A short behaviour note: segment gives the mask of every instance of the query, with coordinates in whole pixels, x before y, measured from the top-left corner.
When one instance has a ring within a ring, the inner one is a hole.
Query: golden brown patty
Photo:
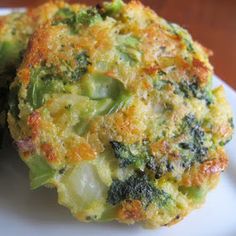
[[[11,133],[17,144],[21,158],[29,166],[32,189],[45,185],[57,188],[59,199],[59,203],[69,208],[74,216],[83,221],[93,221],[116,220],[126,223],[140,222],[149,227],[173,224],[202,204],[208,191],[216,185],[220,173],[226,168],[228,161],[224,149],[224,144],[230,140],[233,128],[231,111],[221,87],[212,90],[211,85],[213,70],[208,60],[207,50],[194,41],[186,30],[157,16],[152,10],[135,1],[125,4],[119,0],[96,7],[79,7],[67,5],[59,10],[52,19],[42,26],[34,33],[16,78],[11,87],[12,104],[8,117]]]
[[[68,5],[61,1],[55,1],[46,3],[36,8],[31,9],[24,12],[15,12],[5,16],[0,16],[0,82],[0,147],[3,136],[3,131],[5,128],[6,115],[8,108],[7,100],[8,96],[9,86],[12,81],[16,75],[16,70],[18,66],[21,62],[28,43],[30,37],[38,26],[46,22],[51,18],[62,8],[66,7]]]

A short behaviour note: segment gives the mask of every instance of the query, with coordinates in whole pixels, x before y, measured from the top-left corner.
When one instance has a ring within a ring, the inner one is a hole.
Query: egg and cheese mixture
[[[31,38],[23,61],[18,70],[16,80],[10,85],[10,92],[8,120],[11,133],[18,147],[19,154],[30,170],[31,187],[35,189],[41,186],[53,187],[57,189],[59,203],[69,208],[72,214],[81,221],[107,221],[114,220],[130,224],[138,222],[147,227],[157,227],[176,223],[204,202],[206,195],[217,183],[221,172],[227,167],[228,159],[223,146],[231,139],[233,128],[232,114],[222,86],[212,90],[213,69],[207,58],[212,53],[193,40],[186,30],[157,16],[155,12],[135,0],[125,4],[120,0],[116,0],[95,7],[79,5],[63,5],[51,18],[39,26]]]

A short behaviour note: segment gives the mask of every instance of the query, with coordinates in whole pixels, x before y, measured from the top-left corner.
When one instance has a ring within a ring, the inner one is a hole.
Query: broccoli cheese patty
[[[73,215],[81,221],[100,221],[115,220],[129,224],[139,222],[147,227],[155,227],[174,224],[204,202],[207,192],[217,184],[221,172],[227,167],[228,160],[223,146],[231,139],[233,127],[231,111],[222,87],[212,90],[211,85],[213,70],[208,60],[208,51],[193,40],[186,30],[157,16],[153,11],[136,1],[125,4],[119,0],[94,7],[73,8],[68,5],[60,9],[52,19],[36,30],[29,44],[25,57],[11,86],[11,105],[8,118],[11,133],[17,144],[21,158],[26,163],[30,170],[31,185],[33,189],[43,186],[57,187],[59,203],[69,208]]]
[[[6,113],[8,109],[7,102],[9,86],[16,74],[16,69],[20,63],[22,59],[25,50],[26,50],[29,38],[38,26],[44,23],[55,15],[61,8],[65,8],[67,4],[58,0],[57,2],[52,2],[46,3],[36,8],[21,13],[15,12],[5,16],[0,16],[0,128],[1,132],[5,127]],[[3,131],[0,134],[0,146],[1,144],[1,140],[3,137]],[[79,5],[73,5],[73,7],[78,8],[81,6]]]

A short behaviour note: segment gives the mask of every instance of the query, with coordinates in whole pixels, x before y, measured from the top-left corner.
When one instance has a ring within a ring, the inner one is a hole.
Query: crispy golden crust
[[[5,127],[7,108],[7,97],[8,89],[9,85],[13,80],[15,76],[16,70],[20,63],[28,44],[29,39],[36,29],[54,17],[60,9],[67,7],[67,3],[60,1],[50,1],[39,6],[35,8],[29,9],[25,12],[19,13],[20,12],[15,12],[5,16],[0,16],[0,62],[1,60],[0,69],[0,88],[1,92],[0,101],[0,127],[3,128]],[[29,69],[21,70],[21,75],[26,85],[29,80]],[[70,6],[75,9],[82,7],[83,5],[75,4]],[[41,39],[43,40],[42,36],[46,35],[42,35]]]
[[[181,181],[181,185],[188,187],[193,186],[197,186],[197,187],[201,186],[210,179],[213,178],[217,178],[220,174],[222,172],[227,168],[228,164],[228,158],[224,150],[223,149],[219,149],[214,155],[211,159],[204,162],[197,167],[196,168],[192,168],[184,174],[184,175]]]
[[[140,201],[136,200],[128,200],[123,202],[119,210],[118,211],[118,218],[121,222],[130,223],[130,224],[141,221],[145,219],[145,213],[143,209],[142,204]]]

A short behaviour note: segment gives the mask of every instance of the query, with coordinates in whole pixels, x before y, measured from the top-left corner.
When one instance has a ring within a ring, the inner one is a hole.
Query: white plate
[[[236,236],[236,160],[232,158],[236,157],[236,134],[233,139],[227,147],[227,151],[230,158],[230,166],[222,176],[221,182],[217,188],[208,194],[207,200],[203,208],[194,211],[181,222],[169,228],[163,228],[155,230],[147,230],[143,229],[138,225],[127,226],[116,223],[90,224],[80,223],[73,218],[67,209],[57,204],[57,195],[55,190],[43,188],[33,191],[29,190],[28,170],[20,159],[12,147],[9,147],[4,150],[0,151],[0,235],[13,236],[45,236],[50,235],[63,236],[78,235],[83,236],[102,235],[117,236],[115,235],[140,236],[148,235],[163,236]],[[234,110],[234,118],[236,118],[236,92],[215,76],[214,81],[214,86],[218,85],[223,83],[229,100]],[[0,10],[0,15],[8,13],[9,9]]]

